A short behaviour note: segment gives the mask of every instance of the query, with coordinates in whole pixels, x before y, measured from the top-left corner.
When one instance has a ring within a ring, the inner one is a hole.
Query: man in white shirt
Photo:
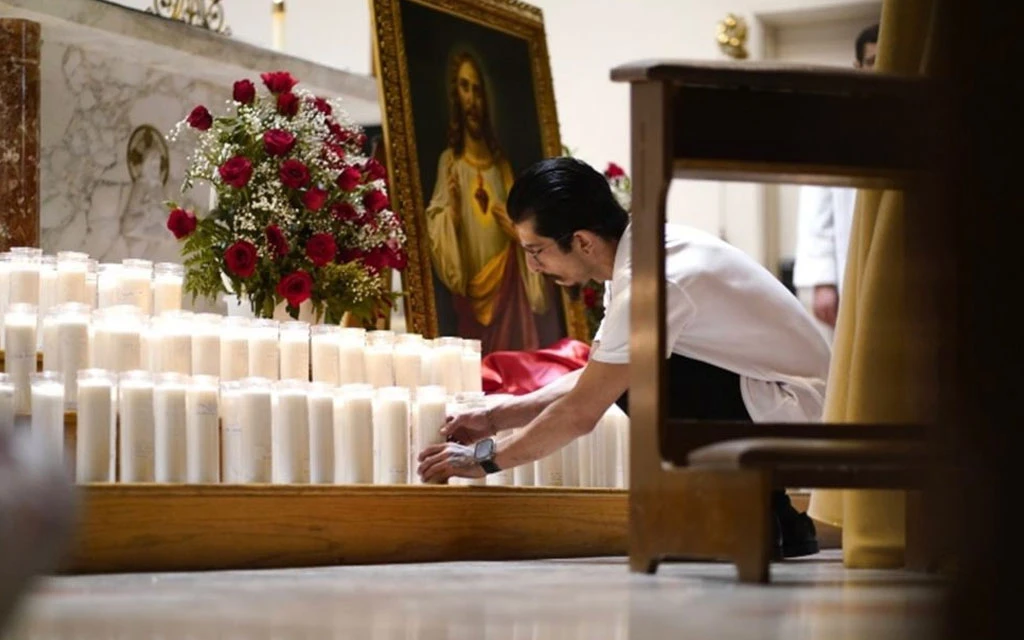
[[[831,340],[838,315],[839,301],[842,289],[857,190],[852,188],[805,186],[800,188],[798,218],[798,233],[793,275],[793,283],[801,300],[811,309],[824,334]],[[854,66],[859,69],[870,70],[874,67],[879,29],[877,24],[862,30],[855,43],[856,60]]]
[[[497,407],[451,419],[442,431],[453,441],[420,451],[418,472],[425,481],[439,482],[453,476],[475,477],[539,460],[591,431],[611,404],[618,402],[627,411],[632,234],[629,219],[602,175],[578,159],[563,157],[544,160],[524,171],[510,190],[507,209],[532,268],[566,286],[594,281],[606,281],[606,313],[586,366],[533,393],[512,399]],[[806,310],[772,274],[743,252],[709,234],[672,223],[666,227],[667,338],[669,367],[669,417],[684,419],[799,422],[820,420],[831,351]],[[818,552],[813,523],[792,508],[783,490],[773,496],[780,538],[778,556],[791,557]],[[493,438],[499,431],[526,427],[499,442]]]

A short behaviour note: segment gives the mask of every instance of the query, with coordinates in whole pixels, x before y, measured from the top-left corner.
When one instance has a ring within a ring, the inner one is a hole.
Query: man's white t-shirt
[[[738,373],[745,406],[755,422],[806,422],[821,420],[831,349],[802,305],[770,272],[739,249],[703,231],[680,225],[666,224],[666,341],[670,352],[698,360]],[[595,338],[596,347],[589,357],[597,362],[628,364],[630,332],[631,224],[626,229],[616,251],[612,280],[605,283],[605,316]]]

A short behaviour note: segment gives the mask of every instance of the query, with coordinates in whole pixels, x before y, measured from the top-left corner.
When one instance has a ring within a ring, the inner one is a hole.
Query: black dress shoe
[[[773,522],[775,547],[773,556],[775,560],[813,555],[821,551],[816,537],[816,529],[812,520],[806,513],[798,512],[792,505],[784,491],[775,491],[772,495],[772,505],[774,516]]]

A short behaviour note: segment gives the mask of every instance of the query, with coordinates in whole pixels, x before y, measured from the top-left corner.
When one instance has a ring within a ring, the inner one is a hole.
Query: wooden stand
[[[627,547],[627,492],[603,489],[459,486],[205,485],[112,484],[83,486],[82,512],[77,537],[63,571],[73,573],[250,569],[354,564],[478,560],[500,560],[625,555]]]

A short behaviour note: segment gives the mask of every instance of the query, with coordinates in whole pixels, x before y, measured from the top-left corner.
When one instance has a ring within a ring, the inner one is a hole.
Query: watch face
[[[474,456],[477,461],[489,460],[493,457],[495,444],[493,439],[489,438],[476,443],[474,450]]]

